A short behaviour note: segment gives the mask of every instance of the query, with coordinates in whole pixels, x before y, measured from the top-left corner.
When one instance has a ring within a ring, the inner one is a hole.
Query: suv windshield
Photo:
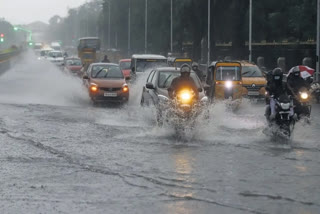
[[[167,66],[167,60],[165,59],[161,60],[147,59],[137,59],[136,66],[136,72],[143,72],[150,69],[150,70],[156,68],[160,67],[164,67]]]
[[[263,77],[263,75],[260,69],[256,66],[243,66],[242,69],[242,76],[245,77]]]
[[[180,76],[180,72],[174,71],[162,71],[159,73],[158,86],[160,88],[169,88],[172,82],[175,78]],[[190,76],[192,77],[198,88],[201,88],[201,85],[198,79],[196,74],[193,72],[192,71]]]
[[[91,77],[94,78],[95,78],[120,79],[124,78],[122,71],[121,71],[119,66],[113,65],[96,65],[92,67],[91,73]]]
[[[241,80],[240,67],[234,66],[236,67],[226,66],[220,66],[217,68],[216,75],[216,80],[221,81],[239,81]]]
[[[49,55],[49,57],[63,57],[62,53],[60,52],[50,52]]]

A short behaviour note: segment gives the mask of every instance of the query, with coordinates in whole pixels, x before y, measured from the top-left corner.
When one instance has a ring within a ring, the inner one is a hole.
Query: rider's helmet
[[[190,75],[191,71],[191,68],[189,64],[184,64],[180,67],[180,71],[181,75]]]
[[[195,62],[193,62],[192,65],[192,70],[194,70],[194,71],[198,69],[199,68],[199,64]]]
[[[272,79],[277,82],[282,82],[283,77],[283,73],[281,68],[275,68],[272,72]]]
[[[300,71],[299,67],[295,67],[292,72],[292,75],[295,77],[300,77]]]

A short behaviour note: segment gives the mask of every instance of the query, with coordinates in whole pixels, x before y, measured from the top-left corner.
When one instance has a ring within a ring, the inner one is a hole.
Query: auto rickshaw
[[[192,61],[193,63],[192,59],[188,58],[183,58],[169,57],[168,60],[168,64],[170,67],[174,67],[179,68],[184,64],[190,64],[188,65],[192,66]]]
[[[242,85],[241,64],[238,62],[214,62],[209,66],[208,70],[206,84],[207,82],[207,94],[209,98],[212,102],[220,100],[227,100],[227,102],[232,108],[234,110],[241,104],[242,98]]]

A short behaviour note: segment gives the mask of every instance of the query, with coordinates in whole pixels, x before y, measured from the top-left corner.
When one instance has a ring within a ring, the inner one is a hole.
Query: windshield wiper
[[[256,72],[257,71],[253,71],[251,75],[250,74],[251,78]]]
[[[249,71],[242,73],[242,75],[245,75],[251,72],[252,71]]]
[[[95,78],[99,77],[97,76],[106,68],[103,68],[99,70],[94,77]]]

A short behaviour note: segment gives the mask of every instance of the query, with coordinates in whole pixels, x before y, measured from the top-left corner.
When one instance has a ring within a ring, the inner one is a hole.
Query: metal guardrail
[[[9,49],[7,50],[6,50],[0,53],[0,75],[4,73],[5,72],[10,69],[11,64],[10,59],[11,59],[15,56],[17,56],[20,52],[19,50],[15,49]]]

